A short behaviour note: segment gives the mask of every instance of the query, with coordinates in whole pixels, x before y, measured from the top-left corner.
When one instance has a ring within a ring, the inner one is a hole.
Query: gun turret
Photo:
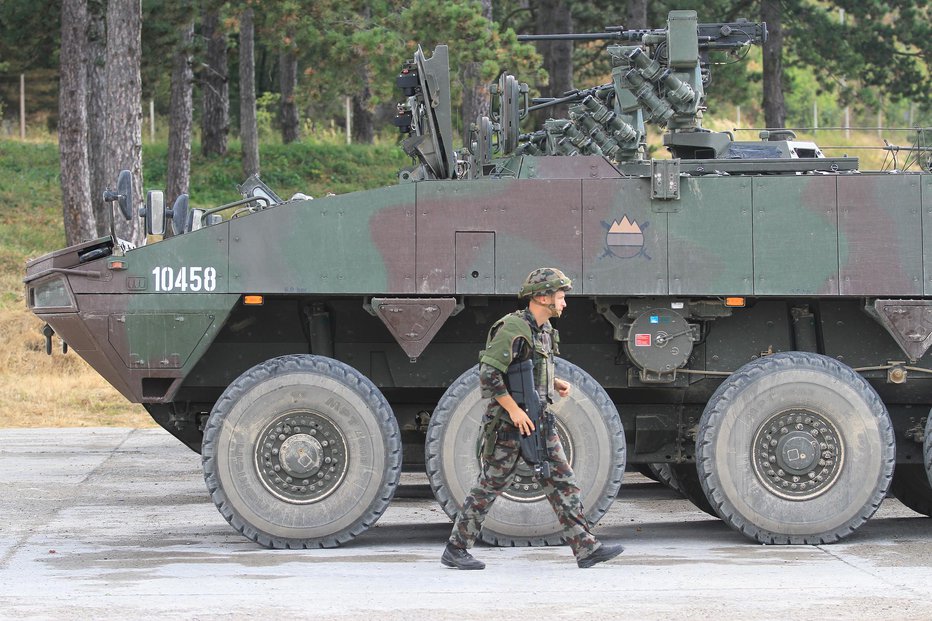
[[[711,134],[700,127],[704,106],[704,88],[710,77],[709,52],[717,50],[738,51],[767,40],[766,24],[739,20],[734,22],[699,24],[696,11],[671,11],[666,28],[629,30],[614,26],[599,33],[531,35],[518,36],[521,41],[575,40],[610,42],[607,50],[613,59],[612,83],[569,92],[559,97],[533,99],[529,111],[572,102],[570,119],[548,124],[548,141],[537,141],[528,148],[520,144],[522,153],[540,150],[549,155],[600,154],[616,161],[629,161],[643,156],[643,150],[638,148],[645,141],[645,123],[652,123],[670,129],[664,143],[676,150],[678,142],[677,134],[691,134],[687,142],[694,151],[698,134]]]
[[[449,76],[445,47],[440,46],[429,61],[419,49],[396,80],[407,100],[400,106],[395,123],[408,136],[403,143],[406,152],[418,159],[421,165],[402,173],[402,180],[469,178],[500,174],[514,174],[513,168],[497,166],[493,160],[514,155],[547,156],[601,156],[618,163],[642,161],[646,156],[646,122],[667,128],[664,143],[676,157],[692,157],[705,153],[719,153],[731,139],[702,128],[706,86],[710,79],[711,51],[739,52],[767,40],[767,24],[740,19],[732,22],[699,24],[696,11],[670,11],[666,28],[626,30],[615,26],[598,33],[519,35],[520,41],[576,40],[606,41],[612,64],[612,82],[567,92],[557,97],[529,98],[527,85],[518,82],[514,76],[502,73],[490,90],[492,98],[489,115],[476,120],[464,150],[451,152],[452,132],[449,116]],[[541,131],[522,134],[518,125],[530,112],[549,108],[570,103],[568,118],[548,119]]]

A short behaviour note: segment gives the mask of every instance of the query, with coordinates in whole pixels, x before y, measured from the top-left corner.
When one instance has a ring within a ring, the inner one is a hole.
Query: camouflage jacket
[[[504,376],[513,360],[519,362],[533,358],[535,386],[544,404],[553,403],[554,356],[558,353],[559,334],[548,321],[539,327],[529,309],[523,309],[507,315],[496,322],[490,330],[485,349],[480,352],[480,384],[483,398],[490,399],[486,414],[485,421],[498,417],[509,423],[511,418],[494,398],[508,394]]]

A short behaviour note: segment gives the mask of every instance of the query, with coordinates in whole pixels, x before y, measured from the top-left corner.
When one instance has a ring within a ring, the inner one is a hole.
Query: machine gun
[[[519,153],[551,155],[605,155],[617,161],[638,159],[645,135],[645,122],[667,127],[675,133],[702,133],[701,122],[704,105],[704,89],[710,78],[709,52],[720,50],[738,51],[767,40],[766,24],[739,20],[734,22],[699,24],[695,11],[670,11],[667,28],[626,30],[620,27],[611,27],[599,33],[519,35],[520,41],[549,41],[556,40],[609,41],[608,51],[612,58],[612,83],[566,93],[559,97],[534,99],[530,111],[566,103],[576,103],[570,109],[570,119],[552,119],[547,122],[546,141],[538,135],[518,146]],[[693,136],[686,140],[692,149],[697,137]],[[680,139],[667,136],[671,145]]]
[[[700,52],[721,49],[731,49],[751,44],[759,44],[765,41],[767,36],[766,24],[749,22],[745,19],[740,19],[734,22],[702,24],[696,24],[696,38]],[[518,35],[517,40],[524,41],[572,40],[593,41],[619,41],[649,45],[664,42],[670,29],[641,29],[625,30],[622,26],[606,27],[606,32],[596,33],[548,34]],[[676,11],[673,13],[688,13],[685,11]]]
[[[666,28],[627,30],[617,26],[600,33],[519,35],[521,41],[572,40],[607,41],[612,64],[612,83],[567,92],[557,97],[528,99],[528,86],[503,72],[490,90],[492,99],[489,115],[476,119],[465,147],[453,153],[447,49],[440,45],[429,60],[419,48],[413,60],[407,62],[397,81],[408,99],[400,105],[396,125],[409,136],[403,141],[404,150],[420,164],[401,173],[402,182],[426,179],[475,178],[512,170],[495,165],[495,160],[513,155],[548,156],[597,155],[619,163],[636,163],[646,159],[646,123],[667,128],[663,143],[680,159],[714,156],[727,150],[729,138],[702,128],[706,86],[710,83],[711,65],[709,54],[714,51],[739,52],[767,40],[766,23],[743,21],[699,24],[696,11],[670,11]],[[531,111],[549,108],[570,102],[568,118],[550,118],[542,130],[522,134],[519,124]]]
[[[550,478],[550,465],[548,459],[546,445],[547,432],[545,428],[545,419],[543,406],[534,385],[533,374],[533,362],[530,358],[519,363],[513,363],[509,368],[506,377],[506,382],[509,392],[516,402],[526,411],[534,426],[534,430],[528,436],[517,434],[522,458],[543,478]]]

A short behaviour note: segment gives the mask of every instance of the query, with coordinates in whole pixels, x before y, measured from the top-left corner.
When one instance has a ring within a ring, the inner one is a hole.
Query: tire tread
[[[425,445],[425,460],[431,487],[438,502],[449,517],[455,520],[458,510],[458,501],[452,497],[444,482],[441,467],[440,446],[444,424],[457,404],[475,385],[478,365],[463,374],[448,388],[432,415]],[[621,441],[615,443],[613,461],[615,465],[610,474],[610,479],[594,507],[587,511],[587,516],[593,525],[597,523],[614,502],[621,484],[625,468],[626,447],[619,418],[618,425]],[[606,392],[594,379],[577,366],[563,359],[557,358],[558,373],[566,377],[578,388],[583,388],[588,396],[593,397],[597,408],[601,413],[615,409]],[[562,544],[565,540],[559,532],[550,535],[531,537],[514,537],[506,536],[483,529],[481,539],[493,545],[504,547],[545,546]]]
[[[400,477],[402,457],[402,445],[397,421],[386,399],[370,380],[348,365],[326,357],[303,354],[292,354],[271,359],[252,367],[231,383],[215,404],[204,430],[202,449],[202,464],[208,493],[221,514],[234,529],[248,539],[270,549],[297,549],[330,548],[346,543],[370,528],[384,512],[394,495]],[[374,412],[383,431],[388,467],[387,476],[378,497],[366,513],[349,527],[330,536],[307,539],[295,539],[276,537],[263,532],[249,524],[239,516],[229,501],[215,470],[215,445],[223,423],[234,404],[251,386],[280,374],[304,371],[320,373],[350,386],[368,402],[377,405]]]
[[[875,390],[854,370],[830,357],[806,352],[782,352],[747,363],[719,386],[710,399],[700,422],[696,452],[701,484],[713,507],[722,519],[745,536],[766,544],[824,544],[836,542],[852,533],[872,516],[882,503],[891,482],[895,457],[895,440],[889,415]],[[883,471],[880,484],[869,502],[864,505],[856,516],[831,531],[809,535],[798,536],[775,533],[759,528],[737,512],[728,502],[720,490],[714,488],[710,482],[714,469],[712,451],[714,431],[720,424],[728,405],[748,386],[763,376],[777,370],[803,367],[836,377],[855,389],[878,419],[883,445]]]

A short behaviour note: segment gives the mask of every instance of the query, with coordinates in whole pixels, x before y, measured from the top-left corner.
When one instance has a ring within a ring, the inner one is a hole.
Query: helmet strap
[[[556,306],[553,300],[550,304],[546,304],[538,300],[539,295],[532,295],[531,299],[531,303],[535,303],[539,305],[548,309],[550,314],[550,318],[555,318],[558,316]],[[547,294],[552,296],[553,294]]]

